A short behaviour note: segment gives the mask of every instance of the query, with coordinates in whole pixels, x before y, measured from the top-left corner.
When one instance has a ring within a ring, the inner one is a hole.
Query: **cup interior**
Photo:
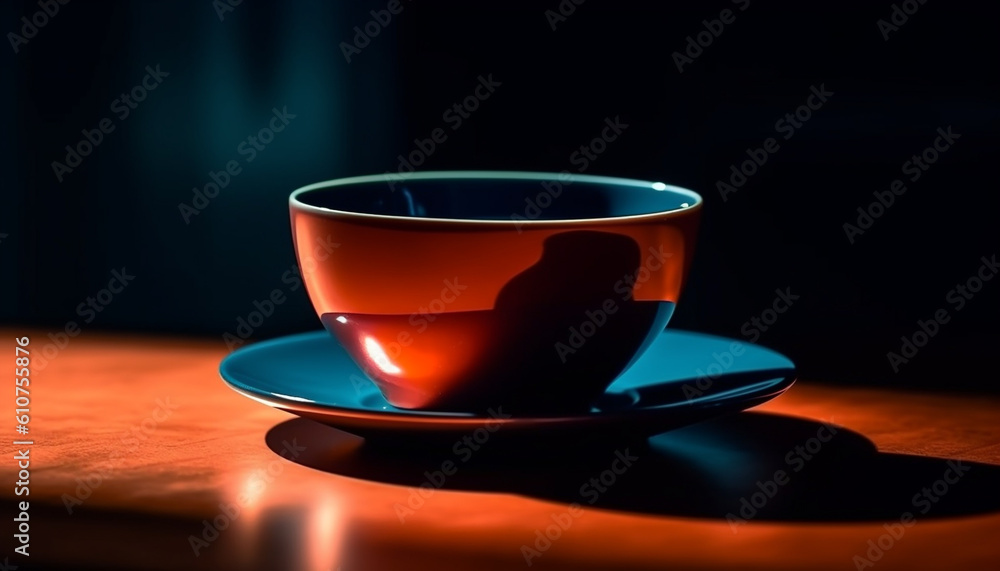
[[[690,207],[701,201],[699,195],[687,190],[662,184],[607,177],[562,174],[479,172],[428,173],[400,176],[393,175],[360,177],[305,187],[292,195],[292,202],[310,208],[377,216],[483,221],[492,220],[516,220],[557,221],[603,219],[661,213]]]

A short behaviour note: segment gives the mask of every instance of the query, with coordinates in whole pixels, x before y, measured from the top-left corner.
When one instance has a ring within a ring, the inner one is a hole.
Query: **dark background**
[[[349,63],[341,50],[387,1],[241,3],[220,17],[211,1],[103,3],[77,1],[66,4],[16,54],[7,41],[0,50],[4,139],[0,211],[0,322],[58,331],[70,320],[82,321],[74,308],[107,284],[111,270],[125,267],[137,279],[83,330],[152,331],[218,339],[273,290],[293,264],[286,196],[298,186],[327,179],[389,171],[442,121],[443,112],[473,92],[478,76],[491,74],[502,85],[427,160],[420,169],[572,170],[569,155],[599,133],[605,118],[618,116],[630,126],[585,172],[679,184],[702,193],[706,201],[697,257],[672,326],[746,339],[740,328],[772,304],[777,287],[801,296],[757,342],[785,352],[799,364],[806,379],[995,392],[999,279],[990,282],[959,312],[945,299],[949,290],[976,274],[982,257],[998,253],[995,201],[1000,118],[994,21],[985,5],[928,1],[885,41],[876,22],[893,14],[892,2],[816,3],[750,1],[745,11],[729,1],[687,3],[587,0],[553,30],[544,12],[559,9],[559,1],[467,3],[410,1]],[[950,127],[962,137],[852,245],[841,228],[901,174],[902,163],[932,144],[938,128]],[[255,340],[320,326],[301,288],[254,333]],[[885,357],[940,307],[953,319],[896,375]],[[772,135],[782,146],[739,191],[722,200],[715,183]],[[234,158],[244,170],[187,225],[177,207]],[[51,165],[107,116],[117,128],[61,183]],[[727,8],[736,19],[680,73],[671,56]],[[250,164],[236,151],[240,142],[267,125],[274,107],[297,116]],[[787,142],[775,130],[775,121],[805,103],[812,85],[835,93]],[[122,121],[109,106],[157,64],[170,75]],[[36,2],[11,2],[0,8],[1,31],[20,33],[22,21],[41,9]]]

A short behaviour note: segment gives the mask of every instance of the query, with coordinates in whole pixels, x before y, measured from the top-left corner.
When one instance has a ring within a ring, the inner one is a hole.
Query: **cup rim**
[[[677,208],[637,214],[591,218],[543,219],[527,219],[522,217],[506,219],[445,218],[366,213],[328,208],[305,203],[298,197],[312,191],[356,184],[364,184],[376,182],[391,182],[404,176],[390,173],[339,178],[306,185],[295,190],[289,196],[289,208],[315,214],[324,215],[335,214],[373,220],[419,222],[423,221],[448,224],[510,227],[563,225],[637,221],[685,215],[699,210],[704,205],[701,195],[689,189],[664,183],[609,176],[528,171],[504,171],[457,170],[453,171],[420,171],[405,175],[405,180],[425,180],[478,179],[535,181],[568,180],[574,182],[597,183],[650,189],[656,191],[670,191],[691,198],[691,203]]]

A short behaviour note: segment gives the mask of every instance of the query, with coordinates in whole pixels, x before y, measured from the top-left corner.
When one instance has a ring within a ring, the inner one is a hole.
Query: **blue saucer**
[[[229,354],[220,365],[221,376],[235,391],[263,403],[363,437],[378,440],[427,437],[460,438],[481,428],[506,436],[571,435],[625,435],[643,437],[755,406],[771,399],[788,389],[795,380],[795,365],[782,354],[748,343],[695,333],[668,329],[662,332],[645,354],[610,386],[588,413],[510,417],[503,409],[485,414],[435,412],[399,409],[390,405],[339,345],[324,331],[288,336],[248,346]]]

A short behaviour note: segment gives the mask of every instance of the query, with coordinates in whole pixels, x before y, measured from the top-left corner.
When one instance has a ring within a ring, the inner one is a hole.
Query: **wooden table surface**
[[[18,470],[10,437],[0,446],[5,555],[21,569],[283,569],[294,570],[435,569],[644,569],[1000,569],[1000,402],[999,398],[851,388],[801,381],[777,399],[750,412],[654,438],[649,447],[621,450],[627,465],[612,450],[581,451],[552,444],[537,450],[490,454],[487,441],[471,460],[446,449],[405,453],[370,449],[348,435],[267,407],[232,392],[217,377],[218,362],[228,353],[221,340],[87,333],[75,338],[43,370],[32,372],[30,498],[13,495]],[[30,500],[30,558],[15,554],[12,539],[16,502]],[[7,330],[0,339],[29,334],[38,348],[46,333]],[[458,471],[444,477],[434,472],[451,460]]]

